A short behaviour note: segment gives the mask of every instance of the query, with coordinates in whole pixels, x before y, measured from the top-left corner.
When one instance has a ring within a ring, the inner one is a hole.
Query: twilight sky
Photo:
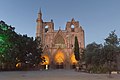
[[[63,29],[65,29],[66,23],[67,21],[71,21],[72,17],[73,18],[78,21],[83,28],[85,32],[85,43],[86,45],[90,43],[95,41],[97,43],[103,43],[105,38],[106,38],[111,31],[116,30],[116,34],[120,37],[120,0],[0,0],[0,20],[1,20],[5,21],[8,25],[12,25],[13,26],[17,29],[14,30],[18,33],[22,34],[26,34],[31,37],[35,37],[36,28],[36,24],[37,14],[40,8],[42,9],[43,19],[44,22],[51,21],[49,20],[53,19],[55,27],[55,29],[59,29],[60,26]]]

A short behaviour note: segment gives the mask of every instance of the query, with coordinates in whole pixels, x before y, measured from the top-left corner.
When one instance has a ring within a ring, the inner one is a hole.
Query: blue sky
[[[65,29],[66,22],[71,20],[73,18],[78,21],[85,31],[85,43],[86,45],[92,42],[103,43],[105,38],[106,38],[111,31],[116,30],[116,34],[120,37],[120,0],[0,0],[0,20],[6,21],[5,22],[9,25],[11,25],[15,27],[16,29],[14,30],[18,33],[22,34],[26,34],[31,37],[35,37],[36,28],[36,24],[37,14],[39,10],[39,8],[42,8],[43,20],[44,21],[50,21],[52,18],[53,20],[55,25],[55,29],[59,29],[60,26],[63,29]]]

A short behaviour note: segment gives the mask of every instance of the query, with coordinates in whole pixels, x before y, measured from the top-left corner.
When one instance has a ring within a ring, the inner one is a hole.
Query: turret
[[[36,33],[36,37],[41,37],[42,39],[43,26],[42,14],[41,9],[39,11],[37,21],[36,19],[37,25],[37,27],[36,30],[37,28]]]

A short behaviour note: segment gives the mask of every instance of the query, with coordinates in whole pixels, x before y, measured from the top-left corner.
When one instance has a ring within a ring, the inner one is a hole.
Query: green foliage
[[[120,40],[115,33],[115,31],[112,31],[109,35],[105,40],[104,47],[103,52],[104,50],[104,54],[106,61],[106,62],[113,61],[117,60],[116,59],[116,56],[119,55],[119,50]]]
[[[21,35],[16,33],[12,27],[7,25],[3,22],[2,23],[1,22],[2,26],[7,26],[8,29],[7,30],[0,27],[0,68],[5,69],[9,70],[8,69],[12,70],[10,69],[14,69],[16,68],[16,64],[19,63],[23,64],[21,65],[21,69],[30,68],[30,67],[32,68],[38,66],[38,65],[41,61],[42,60],[41,57],[42,50],[40,46],[38,49],[38,46],[37,41],[32,38],[33,37],[29,37],[26,35]]]
[[[7,23],[6,25],[4,21],[0,21],[0,29],[4,30],[8,30],[8,26]]]
[[[78,62],[80,59],[80,57],[79,46],[77,37],[75,35],[75,38],[74,49],[75,58]]]
[[[92,43],[87,45],[85,53],[85,60],[87,64],[98,65],[100,64],[100,62],[101,56],[100,58],[101,54],[101,51],[103,46],[101,45],[103,44],[98,44],[94,42]]]
[[[107,67],[99,66],[93,66],[87,70],[91,73],[107,73],[108,72],[108,68]]]
[[[112,70],[117,70],[113,68],[113,63],[116,64],[117,67],[117,56],[118,56],[120,52],[119,53],[120,49],[119,51],[120,40],[115,33],[115,31],[112,31],[109,35],[105,40],[103,52],[104,53],[104,57],[103,57],[105,62],[107,63],[107,66],[109,70],[109,72],[110,74]]]
[[[116,47],[118,47],[120,43],[120,40],[115,33],[115,29],[114,31],[111,31],[111,32],[107,38],[105,40],[105,45],[110,45]]]
[[[110,72],[113,70],[117,70],[117,57],[120,53],[120,40],[115,33],[115,31],[112,31],[109,35],[105,40],[104,46],[103,46],[100,44],[96,44],[95,42],[87,45],[86,47],[84,57],[83,55],[86,64],[87,66],[87,70],[92,72],[95,73],[102,73],[100,72],[104,73],[109,71]]]
[[[9,52],[11,47],[12,47],[12,44],[10,40],[9,40],[11,36],[10,37],[10,32],[13,30],[7,29],[11,26],[9,26],[2,21],[0,21],[0,66],[4,64],[4,65],[8,63],[10,63],[11,55]]]

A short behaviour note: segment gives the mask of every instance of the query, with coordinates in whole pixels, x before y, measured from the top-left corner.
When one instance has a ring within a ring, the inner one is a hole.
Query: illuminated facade
[[[44,22],[42,19],[42,15],[41,11],[39,11],[37,21],[36,19],[37,24],[36,31],[36,37],[41,37],[41,41],[43,46],[43,52],[42,57],[43,55],[45,59],[45,63],[44,61],[43,65],[49,65],[49,68],[60,68],[69,69],[74,67],[74,65],[78,62],[75,60],[74,51],[74,44],[75,36],[77,36],[80,49],[83,49],[85,44],[84,43],[84,31],[77,20],[76,22],[73,18],[71,21],[67,22],[65,30],[61,30],[59,27],[59,30],[54,30],[54,23],[52,19],[50,22]]]

